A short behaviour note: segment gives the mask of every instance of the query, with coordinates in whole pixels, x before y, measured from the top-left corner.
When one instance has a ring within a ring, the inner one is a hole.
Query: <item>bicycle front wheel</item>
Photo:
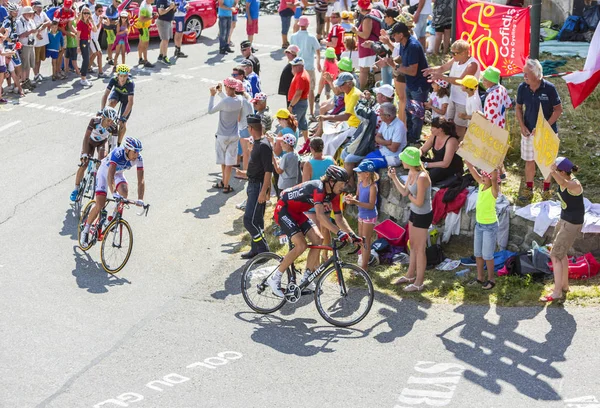
[[[363,269],[355,265],[342,263],[339,273],[334,265],[322,274],[317,283],[314,295],[316,307],[320,315],[330,324],[341,327],[346,327],[354,325],[364,319],[370,311],[374,298],[374,291],[371,279]]]
[[[241,290],[245,301],[250,308],[256,312],[265,314],[274,312],[280,309],[286,302],[285,298],[280,298],[274,295],[266,281],[277,268],[283,258],[275,253],[266,252],[258,255],[248,262],[242,273],[241,284]],[[281,287],[284,293],[289,281],[289,274],[285,273],[282,278]]]
[[[133,243],[133,236],[132,231],[128,223],[122,219],[111,221],[104,234],[101,249],[101,259],[103,267],[107,272],[113,274],[119,272],[125,266],[131,254]]]

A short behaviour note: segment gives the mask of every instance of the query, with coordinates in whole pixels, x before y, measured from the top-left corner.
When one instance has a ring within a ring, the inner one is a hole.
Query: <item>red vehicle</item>
[[[217,22],[217,9],[215,0],[190,0],[188,3],[188,8],[185,20],[184,32],[193,31],[198,39],[201,35],[203,29],[211,27]],[[124,10],[128,12],[130,17],[130,26],[129,39],[138,39],[140,31],[134,26],[138,18],[139,5],[142,1],[129,0],[125,0],[118,6],[119,12]],[[153,4],[154,14],[154,18],[150,30],[150,37],[158,37],[158,31],[155,21],[158,15],[155,7]],[[102,47],[106,48],[106,37],[104,33],[101,33],[100,39]],[[111,0],[98,0],[98,3],[106,7],[111,4]],[[173,30],[175,31],[174,23]]]

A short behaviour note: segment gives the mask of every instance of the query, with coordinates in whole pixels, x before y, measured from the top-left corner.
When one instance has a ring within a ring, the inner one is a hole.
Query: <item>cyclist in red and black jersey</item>
[[[355,235],[342,214],[340,206],[340,195],[349,180],[349,176],[345,169],[333,165],[328,167],[324,176],[319,180],[311,180],[283,191],[275,209],[275,220],[292,243],[294,247],[283,259],[278,269],[267,281],[274,295],[281,297],[285,296],[280,287],[283,272],[307,249],[307,237],[313,245],[320,245],[323,239],[318,227],[303,213],[314,207],[322,226],[337,234],[338,239],[360,241],[359,237]],[[307,267],[302,279],[301,284],[318,266],[319,249],[310,249],[307,259]],[[331,222],[329,214],[325,209],[325,204],[330,205],[334,212],[337,225]]]

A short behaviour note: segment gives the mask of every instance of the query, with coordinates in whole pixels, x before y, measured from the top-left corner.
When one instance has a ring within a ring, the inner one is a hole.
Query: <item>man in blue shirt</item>
[[[8,13],[5,7],[4,7],[8,1],[6,0],[0,0],[0,25],[8,15]]]
[[[407,101],[414,100],[418,102],[423,103],[427,101],[430,88],[427,78],[423,75],[423,69],[429,68],[424,51],[421,45],[417,39],[410,35],[409,27],[402,23],[396,23],[390,31],[390,34],[395,42],[399,44],[399,54],[402,60],[401,65],[397,65],[395,71],[395,75],[404,75],[406,82]],[[413,115],[407,114],[407,117],[408,141],[414,143],[420,139],[423,125],[423,119]]]
[[[229,45],[229,34],[231,30],[231,26],[233,17],[232,9],[235,4],[235,0],[218,0],[218,10],[217,14],[219,22],[219,42],[220,54],[225,54],[234,52]]]
[[[521,136],[521,157],[525,162],[525,176],[526,186],[519,196],[519,204],[526,204],[533,196],[534,179],[536,171],[534,158],[533,137],[539,111],[540,103],[545,118],[557,134],[557,121],[563,112],[562,103],[555,86],[551,83],[543,79],[543,69],[538,60],[528,59],[524,68],[524,82],[520,84],[517,92],[516,117],[520,126]],[[551,199],[554,194],[550,189],[550,176],[543,184],[542,199],[547,200]]]
[[[247,21],[246,25],[247,39],[252,44],[254,35],[258,33],[258,24],[260,4],[260,0],[248,0],[246,3],[246,17]]]
[[[166,65],[170,65],[171,62],[167,55],[168,49],[168,44],[173,31],[172,24],[177,6],[175,2],[171,0],[156,0],[156,7],[159,15],[156,23],[160,39],[160,47],[158,61]]]
[[[261,92],[261,85],[259,76],[253,71],[253,66],[252,62],[248,59],[244,59],[240,64],[244,69],[247,79],[250,83],[252,87],[252,97]]]

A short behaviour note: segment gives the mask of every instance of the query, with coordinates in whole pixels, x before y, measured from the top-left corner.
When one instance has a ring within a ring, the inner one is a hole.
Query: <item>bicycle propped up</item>
[[[113,213],[109,217],[105,206],[102,210],[96,220],[90,227],[87,244],[84,248],[80,243],[80,248],[84,251],[89,250],[96,242],[101,241],[101,259],[102,265],[106,272],[113,274],[118,272],[123,269],[131,254],[133,245],[133,237],[132,230],[129,224],[123,217],[123,210],[131,204],[136,205],[135,201],[129,200],[122,197],[114,199],[107,199],[107,203],[112,202],[116,203]],[[81,215],[78,228],[78,240],[81,244],[81,235],[89,214],[96,201],[92,200],[86,206]],[[147,215],[150,205],[146,204],[138,215]]]
[[[313,293],[316,307],[320,315],[330,324],[341,327],[346,327],[354,325],[364,319],[370,311],[374,298],[374,291],[371,279],[366,271],[356,265],[343,262],[339,256],[339,251],[348,244],[333,238],[332,246],[309,245],[308,248],[332,251],[332,256],[323,263],[309,276],[307,280],[299,285],[295,282],[297,275],[301,273],[293,264],[287,269],[282,278],[281,288],[284,293],[284,298],[274,296],[266,280],[276,271],[283,258],[279,255],[271,252],[262,253],[253,258],[243,269],[241,282],[241,290],[245,301],[252,310],[263,314],[272,313],[280,309],[286,302],[297,303],[302,295]],[[314,292],[306,289],[315,280],[317,280]]]

